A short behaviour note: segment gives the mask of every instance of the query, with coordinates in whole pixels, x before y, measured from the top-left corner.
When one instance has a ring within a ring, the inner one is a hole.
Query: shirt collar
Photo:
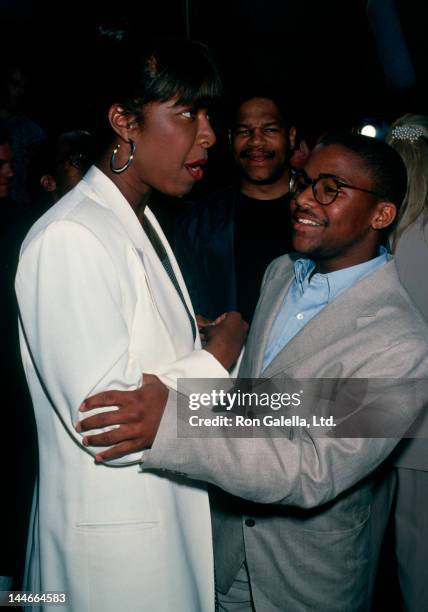
[[[297,282],[301,290],[303,290],[303,284],[305,280],[309,275],[315,266],[315,262],[308,258],[301,258],[296,260],[294,264],[294,268],[295,276]]]
[[[360,264],[329,273],[325,274],[316,273],[313,277],[315,281],[319,279],[328,286],[328,301],[332,300],[340,293],[388,261],[391,257],[384,246],[380,246],[378,256]],[[315,262],[308,258],[301,258],[295,261],[294,266],[295,278],[301,293],[303,293],[309,283],[309,277],[315,266]]]

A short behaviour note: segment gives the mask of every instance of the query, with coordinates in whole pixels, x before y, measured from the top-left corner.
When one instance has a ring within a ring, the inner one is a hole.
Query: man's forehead
[[[368,172],[363,162],[358,155],[341,145],[330,144],[332,145],[319,145],[313,150],[304,166],[304,170],[311,178],[315,178],[320,174],[330,174],[350,182],[356,177],[367,176]]]
[[[243,103],[239,108],[236,117],[236,123],[248,123],[256,121],[266,123],[283,123],[283,118],[281,113],[274,101],[266,98],[253,98]]]

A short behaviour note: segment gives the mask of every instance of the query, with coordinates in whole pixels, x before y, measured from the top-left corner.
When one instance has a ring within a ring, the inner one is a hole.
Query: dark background
[[[116,2],[114,9],[104,2],[78,0],[48,4],[34,0],[0,0],[2,53],[3,59],[24,56],[33,76],[30,116],[46,128],[84,125],[86,108],[93,92],[91,86],[91,70],[97,70],[88,47],[96,24],[104,20],[123,18],[140,30],[142,37],[155,34],[183,36],[187,34],[210,45],[214,51],[229,90],[233,91],[255,80],[273,81],[283,90],[292,114],[300,120],[324,128],[354,124],[364,117],[383,117],[390,120],[406,112],[426,112],[428,81],[427,45],[424,34],[426,18],[423,0],[394,0],[416,79],[414,83],[400,88],[387,80],[378,51],[379,32],[373,33],[367,13],[367,2],[363,0],[320,1],[314,0],[144,0],[138,2]],[[400,62],[399,50],[386,20],[380,19],[388,49],[387,64],[389,68]],[[371,0],[371,5],[382,4],[385,0]],[[120,66],[112,66],[112,70],[120,70]]]

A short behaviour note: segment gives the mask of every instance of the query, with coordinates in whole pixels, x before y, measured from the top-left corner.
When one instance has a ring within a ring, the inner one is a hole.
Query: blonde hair
[[[408,182],[406,195],[399,213],[395,228],[391,237],[393,250],[395,250],[398,240],[406,228],[420,218],[424,227],[428,221],[428,116],[412,114],[407,114],[395,121],[388,132],[385,139],[401,156],[405,164],[408,177]]]

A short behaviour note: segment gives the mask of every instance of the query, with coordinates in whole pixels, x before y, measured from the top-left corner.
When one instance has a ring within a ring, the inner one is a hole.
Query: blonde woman
[[[391,246],[396,257],[396,261],[401,281],[409,292],[428,321],[428,292],[426,284],[426,266],[428,262],[428,116],[410,114],[406,114],[393,124],[386,138],[387,142],[398,151],[404,161],[408,175],[408,186],[405,200],[398,216],[397,224],[392,236]]]
[[[408,179],[407,193],[393,234],[391,243],[401,281],[428,321],[428,294],[426,269],[428,264],[428,116],[411,114],[406,114],[393,124],[386,138],[387,142],[400,153],[407,169]],[[424,439],[409,439],[403,441],[395,463],[397,479],[395,497],[395,531],[399,581],[405,611],[414,612],[428,609],[428,585],[427,576],[428,554],[428,525],[426,508],[428,504],[428,441]]]

